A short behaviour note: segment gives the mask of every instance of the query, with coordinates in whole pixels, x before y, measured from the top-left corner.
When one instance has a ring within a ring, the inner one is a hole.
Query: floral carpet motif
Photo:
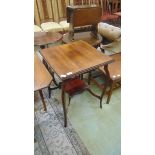
[[[49,100],[47,91],[46,88],[43,92],[47,108],[47,112],[44,112],[42,107],[42,103],[38,93],[35,93],[35,107],[34,120],[35,124],[34,129],[34,141],[35,139],[34,146],[34,155],[90,155],[89,151],[87,149],[84,145],[80,138],[72,126],[69,120],[68,121],[68,127],[64,128],[64,124],[63,113],[62,104],[58,102],[59,101],[53,97],[55,96],[51,96]]]

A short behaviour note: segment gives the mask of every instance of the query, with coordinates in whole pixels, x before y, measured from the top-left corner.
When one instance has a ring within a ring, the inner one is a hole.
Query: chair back
[[[121,11],[121,0],[112,0],[111,7],[111,12],[113,13]]]
[[[97,6],[89,5],[91,6],[68,6],[67,9],[67,22],[68,22],[73,25],[73,27],[81,26],[90,25],[96,25],[100,22],[101,14],[101,8]]]
[[[57,6],[58,16],[58,21],[66,20],[66,15],[67,17],[66,12],[66,4],[65,0],[56,0],[57,5],[55,6]],[[70,1],[67,3],[70,4]]]
[[[40,24],[46,22],[54,21],[54,15],[53,4],[51,0],[35,0],[35,6],[34,4],[36,14],[35,12],[34,16],[35,20],[38,18]]]
[[[111,9],[109,0],[102,0],[103,6],[103,14],[107,13],[111,14]]]
[[[70,4],[70,1],[67,1],[67,4],[65,0],[35,0],[34,3],[34,20],[36,25],[40,25],[41,23],[53,21],[54,22],[58,22],[66,18],[66,5]]]
[[[73,5],[101,5],[101,0],[73,0]]]

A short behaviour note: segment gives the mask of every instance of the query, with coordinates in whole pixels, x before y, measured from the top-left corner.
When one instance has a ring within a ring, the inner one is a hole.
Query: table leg
[[[110,76],[108,68],[108,65],[105,65],[104,68],[106,74],[105,78],[105,82],[103,90],[101,95],[100,104],[100,108],[102,108],[102,100],[107,88],[109,84]]]
[[[113,80],[110,85],[110,89],[108,95],[106,104],[107,103],[108,105],[112,94],[112,92],[114,88],[114,87],[116,84]]]
[[[65,95],[64,86],[64,82],[62,82],[62,95],[61,93],[62,101],[63,108],[64,116],[64,127],[67,127],[67,115],[66,108]]]
[[[46,105],[44,99],[42,91],[43,90],[39,90],[39,94],[40,94],[43,105],[44,111],[47,111]]]
[[[61,86],[61,83],[57,83],[56,79],[55,78],[54,73],[49,67],[46,61],[43,59],[43,64],[44,64],[46,68],[49,72],[51,74],[53,83],[57,86],[51,88],[49,85],[48,89],[49,93],[49,99],[51,96],[51,90],[54,90],[59,88],[60,90]]]

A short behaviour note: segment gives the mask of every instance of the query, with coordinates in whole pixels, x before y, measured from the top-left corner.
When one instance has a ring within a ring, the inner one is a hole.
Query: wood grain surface
[[[76,41],[72,43],[56,46],[45,49],[42,50],[41,53],[44,59],[59,77],[63,80],[71,77],[77,75],[87,72],[100,66],[106,65],[114,61],[113,60],[111,57],[110,57],[98,51],[93,47],[86,42],[85,42],[81,40],[80,41]]]
[[[40,90],[46,87],[48,87],[52,80],[52,77],[51,76],[41,61],[38,57],[36,53],[34,53],[34,91]]]
[[[63,38],[62,34],[54,32],[34,32],[34,45],[39,45],[37,46],[46,45],[50,43],[54,43],[59,41],[62,40],[62,36]]]

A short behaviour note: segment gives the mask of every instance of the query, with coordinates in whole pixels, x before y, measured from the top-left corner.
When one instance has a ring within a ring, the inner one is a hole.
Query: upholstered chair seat
[[[68,24],[66,20],[63,21],[60,21],[59,23],[62,27],[64,31],[68,31],[69,29],[69,22]]]
[[[121,30],[120,28],[106,23],[100,22],[98,25],[98,32],[102,37],[102,42],[101,47],[100,45],[102,51],[104,52],[105,50],[109,50],[107,51],[114,53],[112,54],[117,53],[121,51]]]
[[[113,41],[121,37],[121,29],[120,28],[106,23],[100,22],[98,25],[98,33],[99,33],[104,37],[109,40]]]
[[[47,32],[51,31],[49,32],[62,32],[63,31],[63,27],[59,24],[55,22],[45,22],[47,23],[43,23],[42,22],[41,27],[43,30],[43,31]]]
[[[34,32],[42,32],[42,30],[39,26],[35,25],[34,26]]]

